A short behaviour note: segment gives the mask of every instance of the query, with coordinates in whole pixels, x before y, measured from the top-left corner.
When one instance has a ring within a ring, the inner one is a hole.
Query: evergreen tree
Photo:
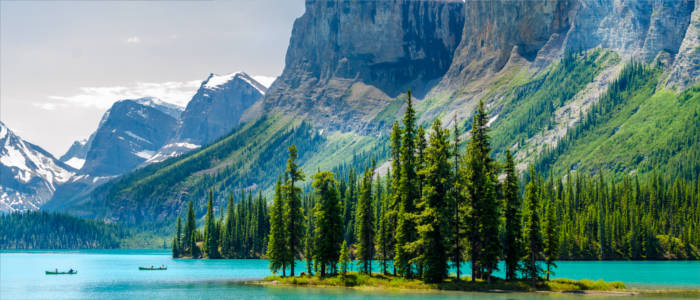
[[[546,273],[548,281],[550,279],[551,267],[556,267],[555,261],[559,255],[559,247],[560,243],[559,236],[559,227],[556,215],[556,209],[554,204],[553,206],[553,199],[549,199],[546,208],[546,215],[543,226],[544,228],[544,256],[547,267]]]
[[[467,221],[470,228],[469,240],[471,248],[472,272],[472,280],[483,275],[490,281],[490,274],[496,269],[500,252],[500,246],[498,230],[500,215],[500,204],[495,197],[494,184],[495,180],[493,172],[492,161],[490,157],[490,148],[488,132],[488,117],[485,111],[483,101],[480,101],[473,120],[472,131],[472,137],[468,144],[466,164],[467,193],[471,203],[470,214]]]
[[[226,219],[223,228],[224,236],[222,244],[222,256],[229,258],[233,258],[235,249],[234,247],[235,229],[235,221],[234,204],[233,193],[231,193],[228,198]]]
[[[415,112],[413,108],[410,89],[407,95],[407,104],[403,122],[404,127],[401,142],[400,160],[401,164],[399,184],[399,189],[395,192],[399,194],[399,204],[397,218],[397,226],[395,236],[395,256],[394,263],[398,273],[403,276],[408,278],[412,277],[412,270],[410,262],[413,257],[407,246],[416,240],[415,224],[411,217],[413,213],[419,194],[417,183],[415,148]]]
[[[522,220],[521,211],[520,188],[519,181],[511,153],[508,149],[506,152],[505,179],[503,183],[503,189],[506,202],[506,209],[505,216],[506,220],[505,229],[504,257],[506,268],[506,280],[512,280],[516,279],[516,272],[519,266],[519,261],[523,254],[522,245]]]
[[[282,190],[280,178],[278,177],[275,187],[275,192],[272,206],[270,210],[270,227],[267,251],[267,257],[270,262],[270,268],[273,273],[277,273],[284,266],[287,252],[287,242],[288,233],[286,232],[285,221],[285,217]],[[283,271],[282,276],[286,275]]]
[[[285,188],[286,201],[285,205],[286,223],[288,237],[287,241],[288,245],[287,261],[290,266],[290,273],[293,277],[295,273],[295,261],[300,252],[300,248],[304,234],[304,217],[301,205],[301,200],[300,196],[302,192],[296,183],[304,180],[305,176],[303,171],[299,168],[295,161],[297,158],[297,149],[295,145],[289,146],[289,157],[286,170],[287,178],[287,182]]]
[[[176,233],[173,241],[173,245],[172,246],[173,252],[172,257],[177,258],[181,256],[183,251],[182,250],[182,243],[181,238],[182,236],[181,219],[179,215],[177,218]]]
[[[459,280],[461,275],[461,268],[463,246],[461,245],[462,235],[462,228],[461,211],[463,210],[464,198],[460,191],[461,184],[460,175],[460,155],[459,151],[460,137],[460,133],[457,120],[455,114],[453,121],[453,125],[451,150],[452,162],[450,178],[450,187],[448,197],[450,214],[449,219],[449,227],[447,232],[451,259],[455,267],[457,280]]]
[[[386,193],[389,197],[382,197],[379,201],[380,209],[377,222],[378,223],[376,239],[376,250],[377,258],[380,262],[381,272],[384,274],[388,274],[388,262],[391,258],[391,241],[393,237],[391,234],[391,226],[393,225],[390,217],[391,215],[389,202],[391,201],[391,196],[390,189],[386,189]],[[390,187],[391,181],[391,170],[388,170],[386,180],[387,187]]]
[[[314,182],[312,184],[317,200],[314,209],[315,226],[314,231],[314,257],[320,268],[321,277],[326,276],[328,268],[334,269],[332,266],[338,262],[341,242],[346,246],[346,243],[343,238],[343,223],[337,188],[333,173],[325,171],[314,174],[313,178]]]
[[[374,210],[372,196],[372,185],[373,169],[366,168],[362,179],[361,190],[359,197],[356,217],[357,225],[357,239],[356,252],[362,272],[371,276],[371,266],[373,258],[375,233],[375,225]]]
[[[541,272],[542,272],[539,262],[542,257],[543,243],[541,233],[541,228],[539,214],[540,193],[537,182],[537,176],[532,168],[530,170],[530,182],[526,185],[525,199],[527,206],[527,216],[525,222],[525,235],[526,255],[524,265],[524,269],[526,277],[531,280],[533,288],[534,288]]]
[[[448,255],[446,241],[450,212],[447,208],[451,171],[451,166],[449,160],[451,155],[448,140],[449,132],[442,129],[441,123],[438,118],[433,124],[430,139],[430,143],[425,154],[425,165],[418,174],[424,178],[422,198],[417,208],[422,211],[418,216],[419,223],[417,227],[419,238],[416,247],[420,249],[417,264],[424,266],[423,275],[424,280],[429,283],[440,283],[447,277],[448,265]]]
[[[218,234],[216,230],[215,217],[213,211],[213,193],[211,189],[210,189],[208,202],[207,207],[207,212],[205,218],[205,233],[204,231],[205,238],[204,249],[208,258],[218,258]]]
[[[196,218],[193,206],[193,201],[190,201],[188,204],[187,218],[185,226],[185,233],[184,242],[186,245],[187,254],[194,258],[198,256],[198,251],[195,251],[197,247],[195,240],[196,222]]]
[[[340,272],[342,276],[345,276],[348,270],[348,264],[350,263],[349,250],[347,246],[347,242],[343,240],[341,247],[341,251],[339,257],[338,263],[340,266]]]
[[[396,254],[396,229],[398,226],[398,215],[400,210],[401,196],[400,192],[401,164],[401,145],[402,131],[397,120],[393,125],[390,139],[391,143],[391,158],[392,162],[390,179],[387,179],[390,184],[390,189],[388,189],[389,197],[389,202],[386,217],[389,227],[386,233],[388,250],[386,256],[393,258],[394,267],[393,268],[393,274],[397,275],[397,266],[395,258]]]

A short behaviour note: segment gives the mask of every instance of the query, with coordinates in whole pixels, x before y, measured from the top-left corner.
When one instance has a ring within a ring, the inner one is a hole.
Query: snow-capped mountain
[[[169,143],[164,146],[151,158],[147,160],[145,164],[160,162],[168,158],[178,156],[209,143],[231,131],[234,127],[240,123],[243,116],[248,112],[253,118],[255,105],[260,103],[266,91],[267,87],[242,71],[224,75],[211,74],[202,83],[182,114],[175,134],[171,139]]]
[[[176,142],[185,142],[197,145],[202,145],[210,142],[226,134],[238,125],[244,113],[260,100],[268,89],[243,71],[224,75],[210,74],[200,87],[182,114],[176,135],[171,141]]]
[[[37,209],[52,196],[56,189],[57,185],[68,181],[74,174],[76,170],[70,166],[56,159],[49,153],[41,148],[22,139],[11,131],[4,123],[0,122],[0,211],[12,211]]]
[[[85,157],[85,163],[79,173],[94,176],[107,176],[118,175],[132,170],[153,156],[171,137],[176,127],[178,111],[170,106],[164,106],[160,104],[154,98],[142,98],[144,99],[122,100],[117,102],[105,113],[91,142]]]

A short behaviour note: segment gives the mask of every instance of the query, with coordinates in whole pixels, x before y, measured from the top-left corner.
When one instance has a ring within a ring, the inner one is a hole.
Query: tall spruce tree
[[[188,204],[187,218],[185,226],[184,240],[184,244],[186,244],[186,250],[187,255],[192,256],[194,259],[196,252],[198,255],[198,251],[194,252],[197,247],[195,242],[196,218],[193,206],[193,201],[190,201]]]
[[[314,257],[320,268],[320,274],[322,277],[327,275],[329,270],[335,270],[334,266],[339,260],[341,241],[345,246],[346,243],[343,238],[343,222],[340,204],[338,197],[337,185],[332,172],[324,171],[313,175],[314,180],[312,184],[317,199],[313,210],[315,220],[314,235]]]
[[[301,251],[301,247],[305,230],[304,227],[304,215],[302,210],[301,199],[302,189],[295,185],[300,181],[303,181],[305,177],[304,173],[295,162],[298,156],[296,147],[293,143],[289,148],[289,157],[286,170],[287,178],[287,182],[285,188],[286,203],[285,204],[286,224],[288,236],[287,242],[288,246],[287,261],[290,266],[290,272],[291,276],[295,276],[295,261]]]
[[[233,258],[235,255],[234,241],[235,235],[235,217],[234,204],[233,193],[230,193],[229,196],[226,210],[227,210],[225,222],[223,228],[224,236],[221,247],[222,249],[222,256],[226,258]]]
[[[397,218],[397,226],[395,236],[395,256],[394,263],[398,273],[404,277],[411,278],[413,274],[410,262],[413,257],[408,246],[416,239],[415,225],[412,217],[419,194],[419,188],[417,184],[415,149],[415,137],[416,133],[415,116],[415,112],[413,108],[410,89],[407,94],[407,103],[403,121],[403,132],[401,142],[400,161],[401,169],[399,183],[399,189],[396,191],[399,195],[399,204]]]
[[[397,266],[395,258],[396,254],[396,229],[398,226],[398,216],[400,208],[401,198],[400,190],[401,166],[401,147],[402,131],[398,122],[399,121],[393,122],[391,137],[390,135],[391,147],[391,179],[387,179],[390,184],[390,189],[388,189],[389,197],[389,202],[386,216],[389,227],[386,233],[388,245],[387,257],[390,257],[394,264],[393,268],[393,274],[397,276]]]
[[[506,268],[506,280],[512,280],[516,279],[518,269],[520,260],[523,254],[522,245],[522,221],[520,191],[520,186],[518,177],[512,155],[508,149],[506,153],[505,178],[503,185],[504,197],[506,202],[505,223],[504,257]]]
[[[205,216],[205,233],[204,231],[205,239],[204,249],[208,258],[218,258],[218,233],[216,230],[216,218],[213,212],[213,192],[211,188],[209,191],[209,198],[207,206],[207,212]]]
[[[559,225],[556,214],[556,207],[553,203],[555,199],[548,199],[545,214],[546,214],[544,222],[544,255],[546,266],[547,281],[552,273],[552,268],[557,266],[555,262],[559,255],[559,248],[560,244],[559,233]]]
[[[418,172],[424,181],[422,197],[417,209],[422,211],[418,215],[419,222],[417,227],[419,238],[416,248],[420,249],[417,263],[423,266],[423,279],[429,283],[440,283],[447,277],[448,265],[448,249],[446,245],[446,240],[450,214],[448,207],[448,192],[450,188],[451,167],[450,162],[449,131],[442,129],[441,121],[437,119],[433,124],[430,139],[430,143],[426,150],[425,157],[425,166]]]
[[[377,259],[380,260],[380,267],[383,274],[388,274],[388,261],[392,258],[391,253],[391,241],[393,238],[391,227],[393,225],[391,221],[390,214],[391,214],[390,210],[391,192],[390,188],[391,180],[391,170],[388,170],[385,180],[387,188],[385,189],[386,197],[381,197],[379,203],[380,209],[377,222],[378,223],[376,239],[376,249]]]
[[[282,192],[281,179],[278,177],[275,187],[275,191],[272,206],[270,210],[270,228],[267,251],[267,257],[270,263],[270,268],[273,273],[277,273],[284,266],[287,252],[287,240],[288,234],[286,231],[285,223],[284,202]],[[283,272],[282,276],[287,275]]]
[[[374,255],[375,223],[373,202],[372,197],[372,187],[373,169],[366,168],[362,180],[356,216],[357,228],[357,240],[356,251],[357,257],[361,266],[361,272],[371,276],[371,266]]]
[[[461,183],[461,179],[460,165],[461,157],[459,149],[460,139],[460,132],[456,116],[456,114],[453,119],[453,124],[451,150],[452,163],[450,177],[450,187],[448,197],[450,214],[449,218],[448,239],[450,252],[450,256],[456,271],[456,277],[458,281],[461,275],[461,267],[463,246],[461,245],[462,237],[462,225],[461,214],[464,204],[464,197],[460,191]]]
[[[490,152],[490,146],[488,132],[488,117],[485,111],[483,101],[480,101],[474,117],[471,132],[472,136],[467,148],[466,167],[467,193],[471,203],[470,212],[466,222],[469,226],[470,255],[472,262],[472,281],[479,277],[485,277],[490,281],[490,274],[497,268],[498,258],[500,254],[500,244],[498,231],[500,215],[500,205],[495,196],[494,186],[495,180]]]
[[[539,212],[541,193],[539,189],[538,179],[532,167],[530,170],[530,182],[526,185],[525,200],[527,207],[527,213],[525,223],[525,237],[526,253],[524,265],[524,271],[527,278],[530,279],[533,287],[534,288],[542,270],[539,263],[542,257],[543,245]]]

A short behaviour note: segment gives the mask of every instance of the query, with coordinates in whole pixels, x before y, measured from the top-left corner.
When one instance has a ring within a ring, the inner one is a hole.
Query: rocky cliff
[[[274,111],[292,112],[307,115],[321,126],[336,129],[364,131],[364,126],[388,104],[388,100],[411,88],[420,98],[440,79],[451,64],[453,53],[459,42],[464,22],[463,1],[349,1],[307,1],[305,14],[295,21],[286,57],[286,64],[283,73],[270,88],[265,99],[265,108]]]

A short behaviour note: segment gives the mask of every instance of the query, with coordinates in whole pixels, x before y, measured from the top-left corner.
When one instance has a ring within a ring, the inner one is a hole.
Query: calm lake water
[[[548,295],[524,293],[507,293],[403,292],[361,291],[325,288],[263,287],[241,285],[240,281],[260,279],[270,274],[267,261],[261,260],[200,260],[172,259],[168,250],[83,250],[79,251],[0,251],[0,299],[135,299],[144,300],[167,299],[378,299],[467,299],[490,300],[523,299],[577,299],[581,296]],[[624,281],[628,286],[645,287],[669,287],[700,288],[700,262],[560,262],[555,276],[576,279],[598,279]],[[79,271],[78,275],[45,275],[43,271],[56,269],[63,270],[73,268]],[[139,271],[138,266],[162,265],[168,265],[168,271]],[[607,297],[586,297],[586,299],[604,299]],[[297,268],[301,271],[305,265],[299,264]]]

